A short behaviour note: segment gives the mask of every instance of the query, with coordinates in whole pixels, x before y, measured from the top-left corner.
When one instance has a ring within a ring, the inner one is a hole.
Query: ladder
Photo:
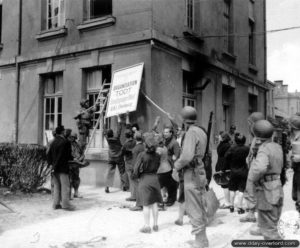
[[[84,156],[86,155],[89,148],[94,137],[98,126],[100,122],[103,117],[103,113],[105,110],[108,99],[110,88],[111,83],[106,83],[106,81],[105,79],[101,87],[97,98],[94,104],[94,105],[84,111],[88,111],[97,106],[101,107],[100,108],[99,111],[98,111],[93,114],[99,114],[99,117],[94,127],[90,137],[87,145],[84,152]]]

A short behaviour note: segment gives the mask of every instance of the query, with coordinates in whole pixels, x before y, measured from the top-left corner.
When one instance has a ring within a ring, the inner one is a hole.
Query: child
[[[138,155],[137,161],[134,167],[133,176],[139,178],[138,189],[138,193],[139,201],[143,207],[144,223],[145,221],[144,227],[140,229],[141,232],[146,233],[151,233],[150,222],[150,211],[152,212],[153,220],[153,231],[158,231],[158,207],[157,203],[162,203],[162,198],[157,173],[160,163],[160,156],[156,152],[157,143],[152,135],[147,137],[145,142],[146,150]]]

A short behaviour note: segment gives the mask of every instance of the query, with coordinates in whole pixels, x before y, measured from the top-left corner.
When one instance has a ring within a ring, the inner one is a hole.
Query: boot
[[[253,211],[249,211],[247,215],[244,217],[240,218],[240,222],[256,222],[256,218]]]
[[[208,238],[207,237],[206,232],[205,230],[195,235],[195,242],[193,246],[195,248],[204,248],[209,247],[209,245]]]
[[[260,228],[258,227],[254,227],[256,228],[252,229],[249,231],[250,235],[257,236],[263,236],[263,235]]]

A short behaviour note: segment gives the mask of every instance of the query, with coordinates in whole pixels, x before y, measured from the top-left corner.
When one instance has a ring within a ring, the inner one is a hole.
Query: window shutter
[[[46,30],[47,28],[47,0],[41,0],[41,30]]]

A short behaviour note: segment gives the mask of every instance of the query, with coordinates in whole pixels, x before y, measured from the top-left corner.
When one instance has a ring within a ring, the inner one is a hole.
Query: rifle
[[[213,113],[211,110],[210,114],[208,126],[207,133],[207,142],[205,152],[203,159],[204,167],[206,172],[207,184],[208,186],[212,178],[212,159],[211,155],[209,151],[210,140],[212,125],[212,121]]]
[[[283,154],[283,165],[282,170],[280,175],[280,179],[282,184],[282,186],[284,186],[287,180],[286,173],[287,165],[287,161],[286,154],[288,153],[287,140],[287,134],[284,130],[282,133],[281,145]]]

